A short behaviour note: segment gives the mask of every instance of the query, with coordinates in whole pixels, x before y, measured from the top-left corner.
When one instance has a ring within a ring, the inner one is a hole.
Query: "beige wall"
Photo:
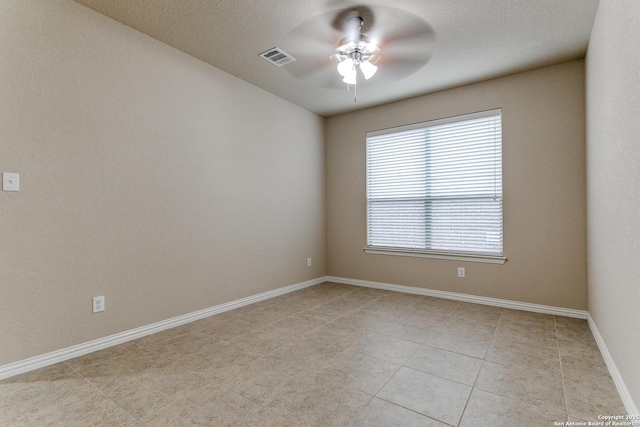
[[[0,15],[0,171],[20,173],[20,193],[0,192],[0,365],[287,285],[325,275],[324,119],[291,104],[68,0],[5,0]],[[91,315],[91,297],[106,295],[106,313]],[[313,267],[306,267],[307,257],[313,257]]]
[[[587,308],[585,228],[585,178],[584,61],[576,61],[459,88],[327,119],[327,214],[328,274],[341,277],[390,283],[583,310]],[[406,257],[365,254],[363,250],[366,242],[365,155],[365,133],[369,131],[500,107],[503,114],[504,250],[508,263],[500,265]],[[457,278],[457,265],[466,267],[466,279]]]
[[[587,79],[587,152],[588,212],[588,267],[589,311],[610,352],[636,405],[640,404],[640,290],[640,29],[640,3],[635,0],[601,0],[590,40],[586,63]]]

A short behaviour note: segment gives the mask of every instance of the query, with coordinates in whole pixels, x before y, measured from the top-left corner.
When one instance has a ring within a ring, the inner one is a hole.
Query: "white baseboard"
[[[87,342],[20,361],[0,366],[0,380],[16,375],[44,367],[99,350],[116,345],[198,320],[217,314],[295,291],[322,283],[326,281],[325,276],[307,281],[302,282],[222,304],[137,328]]]
[[[635,404],[623,379],[607,347],[603,338],[599,332],[595,322],[590,314],[587,319],[591,330],[597,343],[603,357],[613,380],[621,397],[625,407],[629,415],[640,415],[640,412]],[[638,423],[633,425],[640,425],[639,421]]]
[[[587,311],[522,302],[492,298],[451,292],[400,285],[330,276],[326,276],[326,280],[332,282],[381,289],[435,297],[460,301],[487,305],[506,308],[534,312],[583,319],[587,318]]]
[[[331,276],[325,276],[240,299],[123,332],[6,365],[0,366],[0,380],[57,363],[152,334],[241,307],[325,282],[325,281],[408,293],[514,309],[582,319],[587,319],[608,368],[629,414],[640,415],[637,407],[633,401],[625,384],[593,320],[586,311],[507,300],[400,285]]]

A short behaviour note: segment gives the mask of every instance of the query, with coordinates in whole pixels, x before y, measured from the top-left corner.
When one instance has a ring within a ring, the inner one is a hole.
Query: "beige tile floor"
[[[326,283],[211,317],[12,378],[0,382],[0,426],[228,426],[553,426],[555,421],[597,421],[597,416],[625,414],[624,408],[586,321],[373,289]]]

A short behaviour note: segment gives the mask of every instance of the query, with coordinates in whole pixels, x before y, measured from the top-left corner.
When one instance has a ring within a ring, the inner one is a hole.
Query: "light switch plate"
[[[19,191],[19,174],[15,173],[3,172],[3,191]]]

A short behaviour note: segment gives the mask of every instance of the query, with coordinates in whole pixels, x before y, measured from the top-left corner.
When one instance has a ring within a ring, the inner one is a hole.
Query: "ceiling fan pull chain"
[[[358,102],[357,101],[357,83],[355,84],[353,84],[354,90],[354,103]],[[350,90],[350,84],[347,84],[347,91],[349,94]]]

